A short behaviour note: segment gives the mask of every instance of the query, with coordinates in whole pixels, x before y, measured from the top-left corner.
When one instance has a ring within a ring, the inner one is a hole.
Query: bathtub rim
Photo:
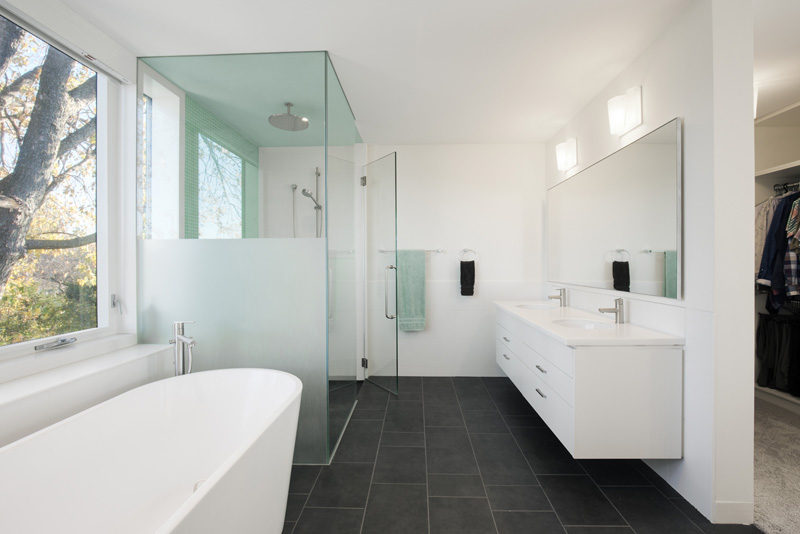
[[[189,497],[173,513],[156,531],[156,534],[171,532],[205,496],[215,485],[250,448],[263,434],[266,429],[285,412],[288,407],[297,400],[299,402],[303,387],[302,381],[298,377],[287,372],[271,369],[247,368],[235,368],[233,369],[225,369],[204,371],[192,374],[238,371],[257,371],[261,373],[279,374],[284,375],[292,379],[296,386],[295,390],[279,406],[266,421],[262,426],[258,427],[259,431],[254,433],[253,437],[234,449],[234,450]],[[173,377],[179,379],[189,375],[184,375],[180,377]]]
[[[303,387],[302,380],[288,372],[273,369],[255,368],[231,368],[227,369],[208,370],[179,376],[169,377],[142,385],[124,392],[25,436],[0,448],[0,453],[22,446],[28,441],[47,431],[69,423],[75,419],[97,410],[105,404],[143,388],[148,388],[167,380],[187,380],[197,375],[206,374],[242,374],[247,371],[254,371],[260,374],[278,374],[286,376],[294,383],[295,387],[283,402],[277,404],[269,416],[265,418],[263,423],[256,426],[252,436],[241,443],[224,459],[208,477],[157,529],[157,533],[168,532],[176,527],[189,512],[231,468],[262,435],[267,428],[286,411],[291,404],[300,399]]]

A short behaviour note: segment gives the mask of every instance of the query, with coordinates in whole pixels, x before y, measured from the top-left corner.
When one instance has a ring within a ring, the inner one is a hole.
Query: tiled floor
[[[759,532],[753,527],[712,525],[640,461],[575,461],[506,378],[427,378],[401,378],[399,399],[368,383],[361,388],[357,407],[331,466],[295,466],[293,473],[284,532],[297,534],[394,533],[466,534],[499,533],[623,534],[738,533]]]

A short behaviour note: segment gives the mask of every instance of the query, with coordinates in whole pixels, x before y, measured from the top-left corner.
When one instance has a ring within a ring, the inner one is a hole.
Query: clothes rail
[[[773,187],[776,194],[787,193],[791,191],[796,191],[800,190],[800,182],[786,182],[788,183],[776,184]]]

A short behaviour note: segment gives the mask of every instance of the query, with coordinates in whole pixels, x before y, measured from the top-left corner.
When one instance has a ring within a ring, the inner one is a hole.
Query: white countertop
[[[614,324],[614,320],[598,313],[591,313],[571,307],[559,307],[555,301],[549,307],[541,309],[532,309],[519,307],[520,305],[531,304],[544,305],[544,301],[496,301],[495,304],[499,309],[509,313],[562,343],[571,346],[605,346],[666,345],[670,346],[683,345],[683,338],[667,334],[631,324]],[[554,322],[562,319],[580,319],[611,325],[611,328],[589,329],[570,327]]]

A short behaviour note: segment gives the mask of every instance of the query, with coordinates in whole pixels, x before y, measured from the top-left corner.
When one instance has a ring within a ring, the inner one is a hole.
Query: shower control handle
[[[389,270],[395,270],[398,268],[394,265],[387,265],[385,268],[385,318],[392,320],[396,318],[395,314],[390,315],[389,312]]]

